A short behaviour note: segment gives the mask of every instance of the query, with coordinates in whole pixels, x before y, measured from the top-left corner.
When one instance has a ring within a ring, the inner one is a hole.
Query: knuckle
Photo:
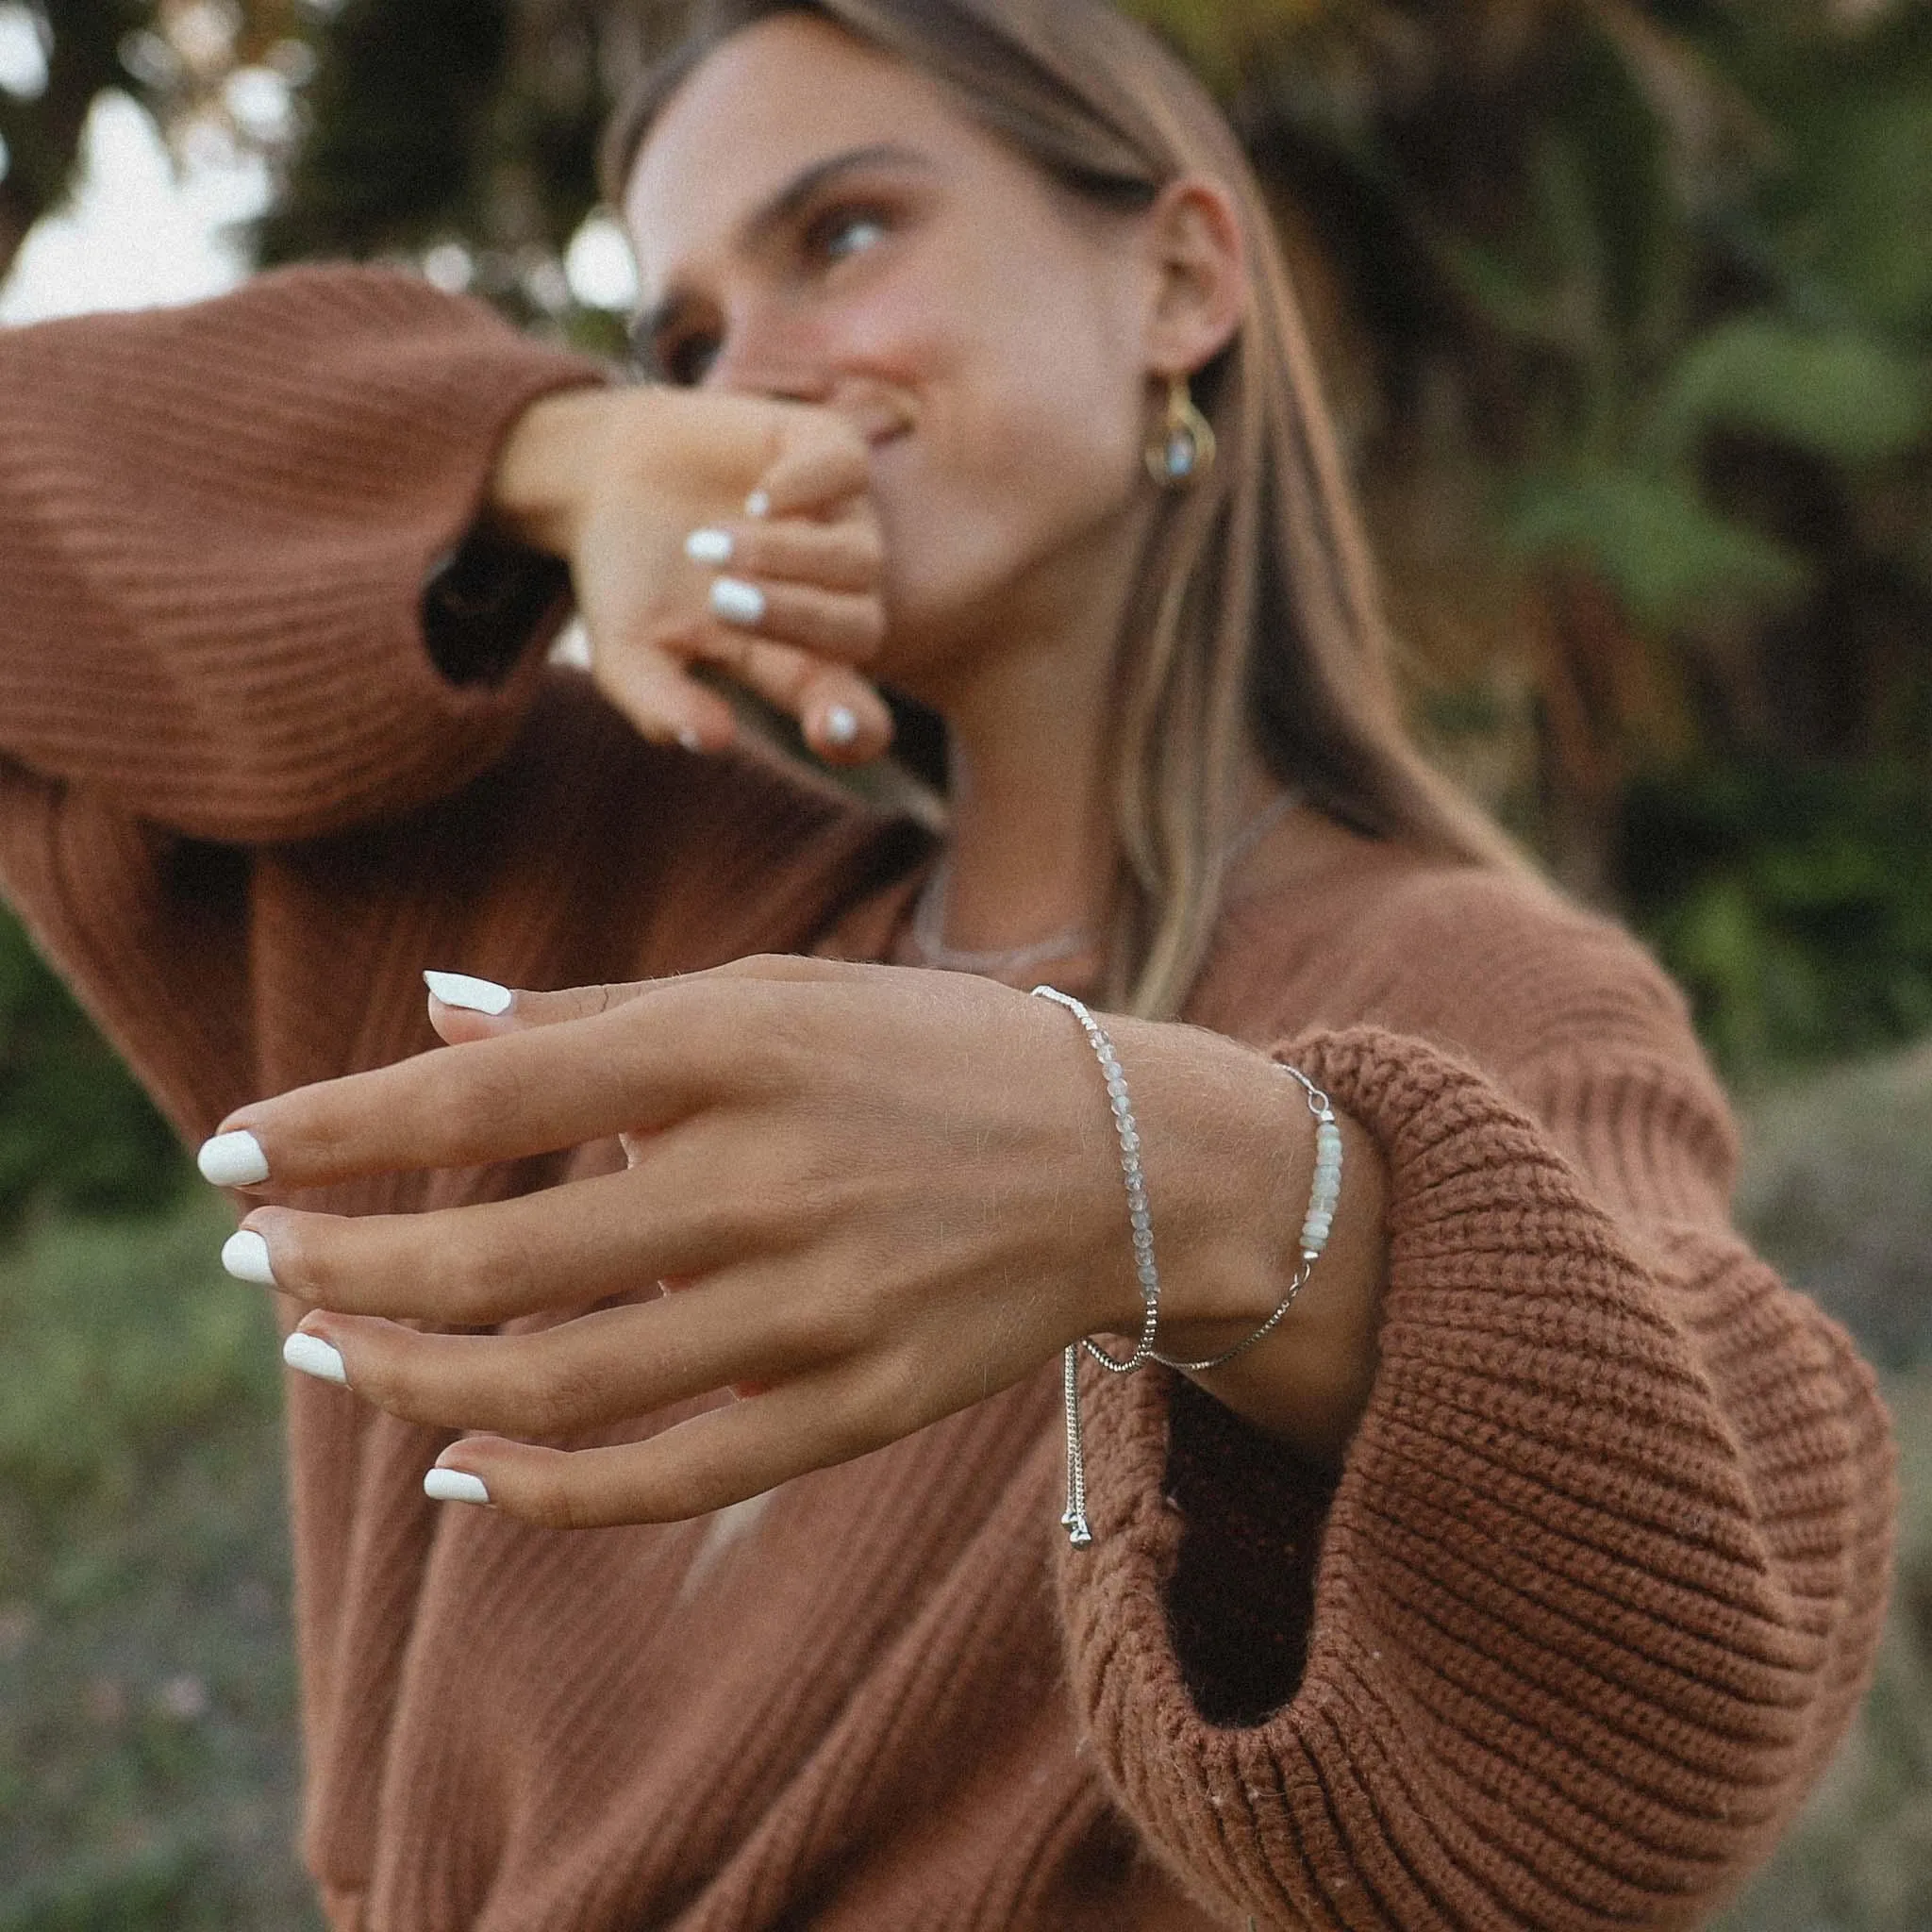
[[[874,596],[858,599],[850,620],[851,631],[867,652],[874,652],[884,644],[887,631],[887,621],[882,602]]]
[[[520,1242],[499,1238],[477,1241],[439,1230],[432,1234],[423,1259],[421,1276],[428,1310],[435,1318],[458,1326],[482,1325],[529,1307],[531,1285],[527,1249]]]
[[[559,1349],[539,1349],[528,1361],[525,1372],[509,1391],[515,1431],[540,1439],[564,1437],[602,1418],[603,1380],[591,1367]]]
[[[812,1296],[794,1308],[779,1328],[797,1362],[821,1363],[846,1357],[858,1351],[871,1338],[871,1327],[849,1299],[836,1296]]]
[[[518,1120],[525,1112],[531,1093],[520,1052],[499,1050],[517,1046],[516,1035],[501,1041],[483,1043],[458,1056],[437,1057],[438,1090],[416,1093],[407,1135],[412,1142],[437,1144],[447,1139],[450,1118],[466,1122],[481,1144],[491,1144],[504,1126]]]
[[[691,1471],[666,1474],[643,1485],[638,1497],[639,1512],[651,1521],[686,1521],[720,1506],[718,1476]]]
[[[928,1420],[926,1379],[914,1358],[894,1349],[868,1368],[860,1409],[870,1419],[872,1430],[878,1441],[895,1441],[913,1432]]]
[[[873,1401],[863,1396],[856,1400],[848,1393],[844,1400],[829,1404],[817,1431],[812,1460],[822,1467],[849,1462],[895,1439],[897,1433],[881,1427],[882,1420]]]
[[[541,1526],[567,1530],[593,1526],[599,1519],[592,1514],[577,1482],[572,1457],[560,1452],[528,1473],[519,1487],[516,1513]]]
[[[846,1242],[830,1249],[823,1241],[814,1241],[811,1254],[794,1252],[778,1259],[776,1269],[790,1286],[774,1325],[804,1359],[822,1364],[843,1360],[856,1362],[872,1360],[888,1342],[895,1324],[891,1291],[876,1286],[872,1272],[858,1264],[858,1252]],[[795,1233],[798,1217],[791,1215],[788,1224]]]

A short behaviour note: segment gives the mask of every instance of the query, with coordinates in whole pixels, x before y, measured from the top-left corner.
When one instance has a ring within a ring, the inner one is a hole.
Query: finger
[[[381,1173],[493,1163],[562,1149],[628,1131],[650,1131],[707,1106],[773,1091],[781,1058],[773,1049],[772,989],[693,975],[656,983],[649,1024],[625,1007],[559,1025],[516,1031],[475,1041],[457,1053],[430,1052],[383,1068],[316,1084],[247,1106],[229,1116],[203,1157],[203,1174],[225,1185],[307,1188]]]
[[[462,973],[428,969],[423,975],[429,993],[429,1014],[439,1032],[451,1041],[491,1037],[516,1028],[547,1025],[597,1016],[667,986],[665,978],[591,985],[553,991],[521,990]],[[804,955],[770,954],[749,956],[704,970],[708,976],[814,983],[855,979],[868,973],[863,963],[819,958]]]
[[[737,721],[728,700],[690,675],[683,658],[653,643],[623,643],[597,649],[592,672],[600,691],[643,737],[656,743],[678,743],[689,751],[714,754],[728,748],[736,740]]]
[[[865,592],[878,585],[883,568],[883,546],[876,525],[870,519],[849,518],[831,525],[791,517],[778,522],[745,521],[717,525],[692,533],[686,541],[686,555],[694,562],[758,581],[785,581],[832,591]]]
[[[873,685],[840,667],[817,667],[807,672],[786,706],[799,720],[806,741],[816,755],[829,762],[858,765],[882,755],[891,745],[894,729],[891,712]]]
[[[796,718],[812,750],[836,761],[858,762],[882,753],[891,743],[893,726],[891,710],[874,687],[858,673],[793,646],[738,635],[720,641],[718,655],[740,682],[775,708]]]
[[[552,991],[519,991],[491,980],[458,972],[426,969],[422,975],[428,992],[428,1013],[433,1027],[448,1044],[465,1043],[515,1030],[592,1017],[641,996],[662,983],[655,980],[594,985]]]
[[[758,637],[795,645],[822,657],[860,662],[875,655],[884,638],[886,625],[882,602],[875,594],[821,590],[813,587],[736,575],[719,576],[711,586],[707,605],[717,625],[697,636],[696,648],[706,657],[730,663],[740,637]]]
[[[567,1439],[737,1384],[775,1383],[822,1367],[841,1352],[825,1324],[806,1315],[775,1318],[770,1298],[741,1274],[719,1274],[641,1305],[594,1310],[533,1333],[502,1336],[422,1333],[391,1321],[327,1311],[305,1315],[301,1330],[334,1348],[352,1391],[377,1407],[410,1422],[542,1440]]]
[[[731,1130],[689,1125],[652,1138],[647,1158],[623,1171],[503,1200],[410,1214],[341,1216],[271,1206],[253,1210],[223,1251],[229,1271],[325,1309],[470,1327],[639,1292],[666,1275],[705,1275],[729,1263],[792,1251],[844,1191],[823,1181],[808,1204],[778,1180],[775,1161],[764,1185]]]
[[[867,680],[794,646],[762,639],[746,630],[719,624],[702,633],[702,655],[730,671],[746,687],[797,718],[813,750],[831,760],[852,763],[879,756],[892,741],[892,713]],[[601,654],[596,670],[597,684],[616,708],[652,741],[675,741],[693,753],[719,754],[735,742],[739,724],[727,700],[691,675],[677,659],[658,647],[639,645]]]
[[[791,439],[760,478],[747,504],[747,513],[769,520],[809,513],[830,517],[869,488],[870,480],[869,450],[861,434],[848,425],[822,422],[813,424],[811,433]]]
[[[874,1395],[866,1373],[841,1366],[708,1411],[640,1442],[574,1451],[544,1448],[494,1436],[469,1438],[444,1451],[436,1467],[467,1474],[482,1482],[486,1500],[506,1515],[558,1528],[686,1520],[764,1492],[801,1474],[852,1459],[902,1435],[895,1402]]]

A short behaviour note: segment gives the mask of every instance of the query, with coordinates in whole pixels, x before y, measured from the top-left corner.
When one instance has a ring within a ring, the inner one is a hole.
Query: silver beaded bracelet
[[[1328,1096],[1297,1070],[1277,1061],[1280,1070],[1301,1083],[1316,1123],[1316,1159],[1308,1205],[1301,1233],[1301,1259],[1283,1297],[1264,1322],[1234,1346],[1215,1356],[1190,1362],[1162,1355],[1156,1346],[1160,1285],[1154,1253],[1150,1213],[1140,1156],[1140,1139],[1124,1074],[1109,1037],[1080,1000],[1042,983],[1031,991],[1067,1008],[1077,1019],[1102,1068],[1119,1142],[1143,1317],[1141,1334],[1129,1357],[1118,1358],[1089,1337],[1067,1345],[1063,1353],[1063,1406],[1066,1440],[1066,1506],[1061,1521],[1074,1546],[1084,1547],[1093,1541],[1087,1519],[1083,1432],[1078,1384],[1078,1362],[1082,1349],[1110,1374],[1132,1374],[1151,1360],[1191,1374],[1218,1368],[1241,1356],[1273,1331],[1290,1310],[1326,1244],[1341,1190],[1342,1140]]]

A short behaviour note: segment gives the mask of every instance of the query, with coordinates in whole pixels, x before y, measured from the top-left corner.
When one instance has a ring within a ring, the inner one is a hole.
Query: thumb
[[[496,1037],[514,1031],[592,1016],[626,1003],[652,989],[653,981],[588,986],[551,991],[514,990],[492,981],[458,973],[425,971],[423,976],[429,992],[429,1021],[441,1038],[450,1045]]]

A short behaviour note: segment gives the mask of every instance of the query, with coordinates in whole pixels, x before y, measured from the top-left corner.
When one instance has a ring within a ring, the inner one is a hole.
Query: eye
[[[816,259],[835,263],[869,250],[887,236],[890,224],[881,210],[872,207],[855,206],[836,208],[813,221],[807,232],[808,252]]]

